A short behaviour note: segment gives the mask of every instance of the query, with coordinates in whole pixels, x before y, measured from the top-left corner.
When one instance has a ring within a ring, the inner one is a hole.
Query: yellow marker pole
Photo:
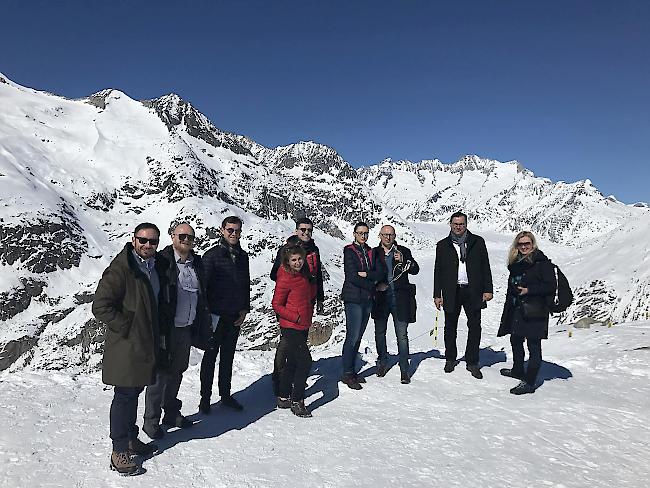
[[[438,326],[438,322],[439,310],[436,310],[436,314],[435,318],[434,327],[430,332],[430,336],[433,336],[434,345],[437,345]]]

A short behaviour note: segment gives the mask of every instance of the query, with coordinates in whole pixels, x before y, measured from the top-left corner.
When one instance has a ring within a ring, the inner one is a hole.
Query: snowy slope
[[[650,209],[646,206],[631,207],[601,195],[587,181],[569,184],[537,178],[518,164],[468,157],[449,166],[434,160],[418,164],[386,162],[357,172],[331,148],[310,141],[267,149],[248,138],[221,131],[190,103],[173,94],[140,102],[115,89],[103,90],[84,99],[70,100],[15,84],[0,74],[0,267],[0,370],[43,369],[95,370],[101,359],[104,329],[90,314],[91,299],[102,271],[129,238],[134,225],[143,221],[155,221],[164,231],[175,222],[188,220],[196,227],[199,251],[214,245],[222,218],[237,213],[245,220],[242,243],[251,255],[253,310],[244,326],[240,347],[244,349],[269,349],[277,339],[277,325],[269,304],[274,286],[267,275],[277,247],[293,232],[293,219],[308,214],[317,224],[315,236],[326,270],[326,315],[316,320],[334,333],[325,348],[341,340],[343,316],[339,295],[343,279],[341,250],[358,219],[370,223],[373,243],[380,224],[393,223],[402,241],[418,252],[429,253],[449,229],[440,224],[431,231],[424,222],[443,222],[454,209],[465,208],[470,215],[470,227],[506,243],[515,231],[528,226],[552,244],[567,265],[571,283],[591,305],[578,304],[559,319],[566,324],[586,316],[602,321],[638,319],[648,313],[647,243],[631,234],[630,222],[647,222]],[[636,259],[627,258],[628,238],[634,243]],[[601,252],[611,244],[612,252]]]

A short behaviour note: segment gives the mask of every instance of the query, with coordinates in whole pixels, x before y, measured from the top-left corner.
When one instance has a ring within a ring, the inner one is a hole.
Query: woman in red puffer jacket
[[[278,347],[287,351],[286,363],[280,372],[279,394],[277,400],[278,408],[290,408],[293,413],[301,417],[311,417],[311,413],[305,408],[304,399],[307,378],[311,368],[312,360],[307,343],[308,330],[312,323],[313,309],[316,293],[316,283],[310,281],[309,274],[304,272],[305,251],[301,246],[287,247],[282,257],[282,264],[278,271],[272,306],[279,318],[281,337]]]

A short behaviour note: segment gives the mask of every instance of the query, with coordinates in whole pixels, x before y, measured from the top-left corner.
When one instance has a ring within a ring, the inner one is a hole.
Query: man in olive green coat
[[[154,453],[158,447],[152,444],[146,445],[138,439],[138,428],[136,424],[138,397],[146,385],[154,384],[157,363],[166,345],[161,342],[158,321],[158,296],[162,285],[156,267],[165,264],[156,252],[160,233],[153,223],[141,223],[135,229],[133,238],[115,258],[104,272],[96,291],[92,308],[94,316],[106,325],[102,375],[104,383],[115,387],[110,412],[110,435],[113,445],[110,468],[123,475],[136,475],[143,471],[131,458],[135,455],[146,456]]]

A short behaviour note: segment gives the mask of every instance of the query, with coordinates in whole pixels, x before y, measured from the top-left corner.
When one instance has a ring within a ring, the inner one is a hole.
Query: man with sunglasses
[[[437,243],[434,270],[434,303],[437,309],[443,308],[445,316],[444,338],[446,363],[444,369],[445,373],[451,373],[457,364],[457,326],[461,307],[466,311],[468,334],[465,355],[466,368],[476,379],[482,379],[479,363],[479,353],[481,334],[481,311],[493,297],[493,284],[488,254],[484,239],[467,230],[467,216],[461,212],[455,212],[450,219],[450,235]]]
[[[161,423],[170,427],[189,428],[193,423],[181,414],[182,402],[177,398],[183,374],[188,368],[191,345],[207,341],[210,330],[210,317],[207,311],[203,267],[201,257],[194,252],[195,230],[187,223],[182,223],[175,226],[171,232],[172,243],[159,253],[170,264],[163,272],[167,285],[163,291],[160,306],[160,320],[166,339],[168,359],[167,367],[158,371],[155,384],[147,387],[145,395],[145,406],[143,430],[152,439],[163,438],[164,432],[159,425],[162,409],[165,413]]]
[[[306,216],[296,221],[296,226],[294,234],[288,238],[286,243],[279,248],[270,274],[271,280],[276,281],[278,271],[281,265],[283,253],[284,249],[288,246],[294,246],[297,244],[304,248],[306,252],[305,262],[308,268],[310,279],[315,281],[316,285],[316,312],[321,315],[324,313],[324,293],[322,267],[320,258],[319,249],[312,238],[314,226],[313,222]],[[274,370],[272,374],[272,381],[274,393],[278,397],[280,371],[285,364],[286,360],[286,352],[277,347],[274,363]],[[294,243],[296,237],[298,241]]]
[[[229,408],[240,411],[244,408],[231,394],[232,367],[237,342],[241,326],[250,310],[250,275],[248,254],[239,246],[242,228],[242,220],[236,216],[229,216],[223,220],[221,228],[221,237],[218,244],[206,252],[203,258],[206,281],[207,304],[211,315],[213,332],[210,343],[203,356],[200,375],[201,383],[201,397],[199,408],[202,413],[207,414],[211,412],[211,396],[217,355],[220,355],[219,366],[218,387],[222,405]]]
[[[135,229],[133,238],[113,260],[104,272],[95,293],[92,310],[96,318],[106,326],[102,373],[103,383],[114,386],[114,395],[110,410],[110,435],[113,446],[110,462],[110,468],[123,475],[137,475],[144,471],[131,459],[133,455],[147,456],[157,451],[157,446],[144,443],[138,439],[138,428],[136,424],[138,398],[144,387],[154,384],[158,365],[164,355],[166,345],[160,334],[158,307],[159,292],[165,285],[161,270],[168,266],[167,261],[156,252],[159,241],[160,232],[153,223],[141,223]]]
[[[409,356],[408,323],[415,322],[415,286],[409,283],[408,274],[415,275],[419,273],[419,266],[413,257],[409,248],[396,243],[396,233],[394,227],[390,225],[384,225],[379,232],[380,244],[374,250],[375,258],[381,260],[387,270],[387,283],[381,283],[378,287],[372,314],[375,324],[375,338],[378,357],[377,366],[377,377],[384,377],[388,370],[388,355],[386,337],[388,318],[392,315],[398,346],[399,363],[401,375],[401,384],[410,384],[409,367]]]

